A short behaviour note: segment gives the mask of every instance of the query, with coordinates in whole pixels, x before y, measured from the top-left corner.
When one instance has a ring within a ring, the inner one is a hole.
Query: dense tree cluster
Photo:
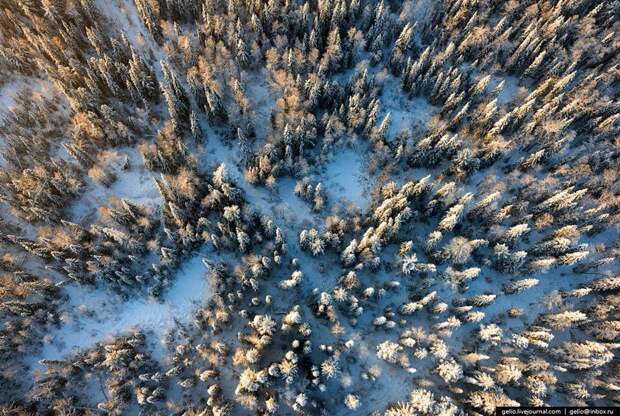
[[[288,0],[137,0],[102,2],[87,0],[1,0],[0,5],[0,99],[7,104],[0,117],[0,355],[6,367],[0,374],[0,414],[173,414],[186,415],[279,414],[492,415],[498,406],[618,405],[620,324],[618,135],[620,131],[618,3],[583,0],[494,1]],[[163,339],[145,330],[111,334],[106,340],[58,359],[33,360],[72,311],[70,287],[116,292],[126,299],[163,300],[186,260],[201,255],[210,292],[186,323],[175,322]],[[328,163],[349,146],[363,152],[365,181],[372,186],[367,206],[345,207],[330,185]],[[293,197],[306,202],[308,214],[298,223],[271,202]],[[151,178],[156,195],[144,202],[145,183],[125,183],[133,174]],[[287,176],[294,178],[294,188],[285,196]],[[409,110],[421,102],[430,114]]]

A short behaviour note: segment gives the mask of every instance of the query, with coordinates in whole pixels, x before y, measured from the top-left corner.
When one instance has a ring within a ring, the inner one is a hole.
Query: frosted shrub
[[[450,359],[440,361],[439,364],[435,367],[435,371],[447,384],[455,382],[459,380],[463,377],[463,373],[462,368],[453,358],[448,358]]]
[[[249,325],[254,329],[261,335],[265,335],[272,336],[276,327],[276,322],[268,315],[256,315],[253,320]]]
[[[490,324],[488,325],[480,325],[479,332],[480,339],[485,342],[488,342],[496,346],[501,341],[503,332],[502,329],[495,324]]]
[[[436,358],[441,360],[447,358],[449,352],[448,349],[447,345],[444,341],[440,340],[437,340],[431,344],[430,351],[432,355]]]
[[[561,346],[554,350],[554,354],[560,358],[567,367],[573,369],[580,370],[599,367],[604,365],[613,359],[613,353],[603,344],[591,341],[586,341],[581,343],[573,342],[566,342]]]
[[[390,363],[395,364],[398,362],[399,356],[402,350],[403,350],[401,346],[391,341],[385,341],[377,346],[377,357]]]
[[[433,393],[427,390],[423,389],[415,389],[409,394],[410,400],[410,404],[415,408],[417,412],[424,414],[429,413],[434,403],[434,397]]]
[[[545,323],[547,325],[554,329],[563,330],[568,328],[579,322],[587,320],[587,315],[582,312],[578,311],[566,311],[559,313],[555,314],[551,314],[545,315],[542,319]]]
[[[357,410],[360,406],[361,404],[358,396],[353,394],[347,394],[349,395],[345,396],[344,402],[346,407],[350,410]]]
[[[507,294],[519,293],[525,290],[533,287],[539,283],[538,279],[529,278],[527,279],[522,279],[505,285],[504,290]]]
[[[321,363],[321,371],[324,376],[328,379],[332,378],[338,375],[340,371],[338,360],[333,357],[327,360],[326,360]]]

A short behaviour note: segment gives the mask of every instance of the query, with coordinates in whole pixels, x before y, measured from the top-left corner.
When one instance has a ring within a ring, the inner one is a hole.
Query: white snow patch
[[[271,112],[275,105],[277,98],[275,93],[268,85],[266,79],[268,75],[263,72],[259,74],[252,74],[249,80],[246,93],[250,101],[253,114],[254,125],[258,142],[262,143],[266,138],[269,133],[271,124]]]
[[[436,110],[426,99],[419,97],[415,97],[414,99],[406,100],[404,106],[396,106],[388,104],[387,109],[390,113],[391,121],[390,127],[388,131],[388,136],[392,138],[403,130],[407,129],[424,128]]]
[[[281,218],[288,224],[298,224],[303,225],[314,224],[314,214],[308,204],[294,194],[294,190],[296,182],[293,178],[288,177],[278,178],[277,186],[278,194],[281,200],[278,204],[273,207],[273,212],[277,218]]]
[[[14,103],[14,99],[19,89],[19,83],[10,82],[5,84],[0,87],[0,115],[7,113],[12,107]]]
[[[519,80],[513,76],[504,76],[503,78],[496,80],[498,85],[503,79],[504,83],[504,86],[501,92],[497,95],[498,104],[502,105],[504,104],[508,104],[515,101],[522,87],[519,86]]]
[[[326,165],[324,177],[324,181],[327,186],[328,198],[338,201],[342,200],[354,203],[358,208],[365,209],[368,202],[368,192],[365,186],[368,181],[363,172],[363,162],[359,153],[355,149],[346,148],[338,151],[331,161]]]
[[[95,0],[99,10],[110,20],[126,34],[127,38],[137,51],[142,49],[140,38],[145,39],[150,39],[150,35],[144,26],[133,3],[124,1],[112,0]]]
[[[120,176],[118,180],[111,187],[111,194],[119,197],[120,198],[126,198],[138,203],[153,206],[156,204],[156,200],[160,199],[160,194],[155,185],[155,182],[152,176],[143,171],[137,170],[132,170]]]
[[[378,124],[382,121],[386,114],[390,113],[391,122],[386,139],[390,140],[404,129],[414,130],[425,130],[432,116],[439,110],[422,97],[418,97],[410,98],[403,92],[398,80],[389,75],[385,80],[381,100],[381,109]]]
[[[49,81],[36,78],[18,76],[6,81],[4,84],[0,84],[0,121],[3,117],[12,108],[15,103],[15,98],[20,94],[25,93],[31,95],[40,94],[49,97],[54,93],[54,86]]]
[[[66,288],[70,298],[68,306],[69,310],[65,315],[66,320],[60,328],[51,330],[49,343],[45,344],[36,363],[41,359],[61,359],[79,350],[91,347],[96,343],[136,329],[153,332],[157,339],[162,339],[167,331],[175,326],[177,322],[182,324],[190,321],[199,305],[209,296],[210,286],[205,278],[205,267],[202,262],[203,254],[197,255],[186,262],[179,270],[172,284],[165,292],[161,302],[151,298],[135,298],[123,301],[120,296],[103,289],[90,290],[82,286],[71,286]]]
[[[96,214],[96,210],[101,207],[110,205],[110,198],[126,199],[150,208],[155,208],[161,205],[162,199],[155,183],[153,173],[145,169],[140,154],[134,149],[126,148],[114,152],[114,159],[107,165],[117,175],[117,179],[109,188],[95,183],[87,177],[87,187],[80,199],[75,202],[71,208],[71,214],[76,222],[89,222]],[[120,166],[127,159],[130,167],[124,171]]]
[[[434,7],[432,0],[418,0],[414,1],[408,0],[403,3],[402,11],[399,16],[400,23],[403,23],[413,21],[421,25],[429,23]]]

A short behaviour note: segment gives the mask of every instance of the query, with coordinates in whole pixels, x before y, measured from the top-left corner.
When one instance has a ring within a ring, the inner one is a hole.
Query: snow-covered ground
[[[498,86],[501,81],[505,81],[503,87],[497,98],[498,104],[503,105],[508,104],[514,102],[518,98],[520,91],[527,90],[523,87],[519,86],[519,80],[513,76],[504,76],[500,78],[496,77],[495,85],[490,85],[494,88]]]
[[[316,216],[309,205],[295,195],[294,190],[296,182],[293,178],[283,178],[278,181],[277,191],[278,201],[273,207],[272,210],[276,217],[284,220],[288,224],[297,224],[301,226],[309,226],[318,222]]]
[[[87,178],[86,189],[80,198],[71,205],[71,216],[78,223],[90,223],[97,216],[97,209],[104,206],[110,206],[110,198],[127,199],[134,203],[140,204],[153,209],[161,205],[162,199],[155,183],[154,174],[144,168],[142,158],[138,151],[133,148],[121,148],[109,153],[105,164],[117,178],[109,187],[96,183],[92,179]]]
[[[145,42],[149,42],[151,38],[145,26],[143,25],[133,2],[114,0],[98,0],[94,2],[101,6],[97,8],[104,13],[105,17],[114,23],[114,27],[122,31],[125,35],[136,51],[140,51],[144,46]],[[154,53],[159,48],[151,48]]]
[[[369,201],[369,179],[365,171],[364,161],[360,152],[355,149],[349,148],[344,148],[337,151],[335,155],[326,166],[323,176],[326,186],[328,197],[336,201],[352,203],[360,209],[365,210]]]
[[[253,74],[246,82],[246,93],[250,102],[258,143],[263,143],[270,130],[270,124],[271,112],[275,105],[276,97],[274,91],[267,85],[266,80],[267,75],[263,73]]]
[[[14,83],[8,82],[10,83],[6,83],[0,87],[0,115],[2,115],[9,111],[13,105],[14,101],[15,95],[18,91],[18,83],[12,82]]]
[[[398,80],[390,76],[384,80],[383,90],[381,98],[381,110],[379,120],[380,122],[389,112],[391,121],[388,132],[388,140],[394,137],[403,130],[407,129],[411,131],[424,130],[433,116],[439,110],[428,102],[426,98],[420,97],[416,97],[410,98],[403,92]]]
[[[32,361],[36,369],[38,360],[45,358],[55,360],[67,357],[78,350],[86,349],[102,341],[111,340],[114,336],[134,330],[151,331],[156,335],[155,339],[162,340],[166,332],[175,327],[177,323],[185,324],[191,321],[195,312],[210,295],[210,287],[205,277],[206,268],[202,261],[206,253],[199,253],[183,263],[161,300],[139,297],[132,297],[125,301],[121,296],[106,289],[72,285],[65,287],[69,297],[60,327],[53,329],[45,340],[44,346],[37,357]]]
[[[0,86],[0,121],[4,116],[13,106],[15,102],[15,98],[21,93],[25,91],[31,94],[40,94],[49,97],[55,89],[49,81],[36,78],[20,77],[10,79]]]

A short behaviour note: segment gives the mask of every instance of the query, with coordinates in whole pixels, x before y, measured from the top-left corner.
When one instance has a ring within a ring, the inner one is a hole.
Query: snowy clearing
[[[352,203],[360,209],[365,210],[369,200],[369,179],[367,174],[365,174],[364,162],[359,151],[347,147],[335,152],[335,154],[327,164],[323,176],[327,187],[328,197],[338,201],[347,202]]]
[[[112,340],[115,336],[135,330],[152,331],[158,339],[163,339],[166,332],[174,328],[178,323],[186,324],[192,321],[194,312],[209,298],[209,285],[205,278],[206,269],[202,261],[205,255],[199,254],[183,263],[170,287],[166,289],[163,298],[159,300],[148,298],[134,298],[125,300],[120,296],[103,289],[92,289],[70,285],[66,289],[70,299],[67,305],[67,311],[63,314],[61,327],[53,330],[47,337],[39,359],[57,360],[66,358],[77,351],[89,348],[99,342]]]

